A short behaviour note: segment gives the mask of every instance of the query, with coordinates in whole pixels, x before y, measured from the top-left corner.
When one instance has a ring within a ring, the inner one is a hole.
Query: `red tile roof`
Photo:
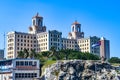
[[[81,24],[79,22],[75,21],[72,25]]]

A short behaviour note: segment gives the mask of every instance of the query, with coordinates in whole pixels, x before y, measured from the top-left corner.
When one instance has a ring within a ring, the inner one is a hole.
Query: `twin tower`
[[[38,13],[33,17],[32,18],[32,26],[29,27],[29,33],[34,34],[44,32],[46,32],[46,26],[43,26],[43,18],[41,15],[40,17]],[[68,37],[70,39],[77,39],[84,38],[84,32],[81,32],[81,24],[76,21],[72,24],[71,28],[71,32],[69,32]]]

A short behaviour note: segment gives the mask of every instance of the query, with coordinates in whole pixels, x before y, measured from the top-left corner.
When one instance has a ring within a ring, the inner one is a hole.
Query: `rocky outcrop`
[[[101,61],[90,61],[74,60],[71,60],[67,61],[59,61],[56,63],[52,65],[45,69],[44,75],[45,79],[46,80],[119,80],[119,74],[117,74],[117,73],[111,65],[107,63],[101,63]]]

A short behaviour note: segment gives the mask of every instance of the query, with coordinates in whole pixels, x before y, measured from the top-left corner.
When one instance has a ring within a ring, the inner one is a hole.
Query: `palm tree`
[[[50,50],[51,52],[52,53],[48,56],[50,57],[55,55],[56,53],[56,49],[53,45]]]
[[[29,53],[27,49],[24,49],[23,53],[24,51],[24,58],[28,58],[29,57]]]
[[[20,58],[24,58],[24,52],[23,51],[19,51],[17,57]]]
[[[56,51],[56,49],[53,45],[50,50],[51,54],[48,56],[50,57],[54,56],[58,61],[59,58],[59,51]]]
[[[35,50],[36,49],[31,49],[30,58],[35,58],[37,56]]]

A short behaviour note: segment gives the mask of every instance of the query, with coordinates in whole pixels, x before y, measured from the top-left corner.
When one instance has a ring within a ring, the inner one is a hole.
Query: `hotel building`
[[[71,32],[68,33],[68,38],[62,38],[62,32],[60,32],[56,30],[52,30],[46,31],[46,26],[43,26],[43,17],[38,15],[38,14],[33,17],[32,18],[32,24],[29,28],[29,32],[28,33],[18,32],[14,31],[16,32],[8,32],[7,37],[7,57],[8,59],[15,58],[17,57],[17,53],[25,48],[29,50],[30,51],[31,49],[35,49],[37,51],[35,52],[49,51],[52,46],[53,46],[57,49],[55,50],[66,49],[70,49],[77,50],[83,52],[89,52],[100,56],[103,53],[101,53],[103,49],[103,48],[107,50],[105,51],[108,52],[103,54],[108,55],[107,57],[103,55],[101,56],[108,58],[110,57],[110,53],[109,49],[107,49],[103,47],[100,51],[100,47],[98,46],[94,48],[91,46],[96,43],[100,40],[100,38],[95,36],[86,38],[84,36],[84,32],[81,32],[81,24],[79,22],[75,21],[71,26]],[[109,45],[105,46],[108,47],[109,47]],[[103,45],[102,43],[101,45]]]

